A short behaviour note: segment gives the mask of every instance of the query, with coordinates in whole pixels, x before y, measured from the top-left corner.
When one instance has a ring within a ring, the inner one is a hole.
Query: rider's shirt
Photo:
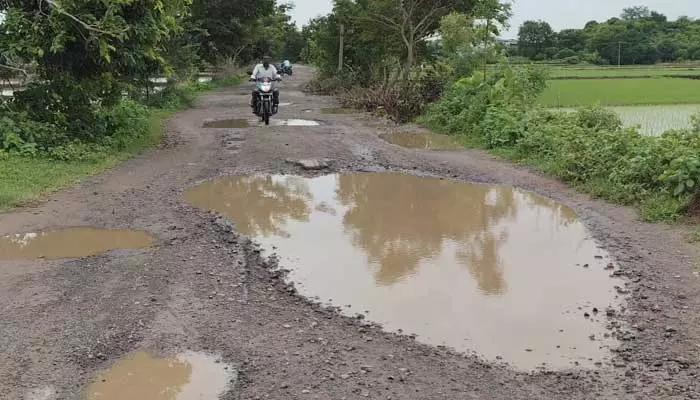
[[[278,78],[278,74],[276,68],[271,63],[267,69],[262,64],[258,64],[254,69],[251,78],[255,79],[266,78],[274,79]]]

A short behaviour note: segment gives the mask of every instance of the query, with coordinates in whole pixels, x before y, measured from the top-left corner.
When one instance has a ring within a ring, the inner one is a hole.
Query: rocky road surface
[[[115,251],[103,256],[64,261],[0,262],[0,399],[25,399],[32,390],[52,387],[50,399],[81,399],[94,375],[137,349],[167,355],[187,350],[217,352],[238,370],[239,380],[223,399],[687,399],[700,397],[700,283],[697,247],[685,242],[683,228],[641,223],[632,210],[592,199],[537,173],[498,160],[477,151],[436,151],[403,149],[380,140],[379,134],[394,129],[417,130],[411,126],[397,127],[365,115],[325,115],[319,109],[335,105],[332,98],[304,95],[300,86],[311,77],[311,69],[298,67],[295,75],[282,85],[282,108],[275,120],[295,118],[319,120],[321,126],[255,126],[245,129],[203,129],[205,121],[229,118],[249,118],[249,86],[234,87],[201,97],[195,108],[177,115],[168,123],[165,143],[109,172],[56,195],[42,205],[0,216],[0,235],[62,227],[85,226],[147,230],[157,238],[158,246],[146,251]],[[262,259],[256,246],[229,229],[214,216],[191,207],[184,199],[185,191],[200,182],[225,174],[276,173],[312,174],[369,170],[415,171],[461,180],[512,185],[548,196],[575,208],[595,236],[621,263],[629,292],[626,310],[611,317],[611,323],[630,327],[611,364],[594,371],[521,373],[465,355],[420,344],[410,338],[393,335],[308,302],[286,286],[271,261]],[[308,171],[286,160],[332,159],[326,171]]]

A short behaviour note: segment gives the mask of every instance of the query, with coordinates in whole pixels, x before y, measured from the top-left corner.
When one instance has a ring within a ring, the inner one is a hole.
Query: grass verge
[[[589,106],[598,104],[606,106],[641,105],[684,104],[691,104],[700,103],[700,80],[669,78],[649,78],[647,79],[589,79],[549,80],[547,88],[540,97],[540,103],[549,107],[566,107]]]
[[[47,195],[76,184],[89,177],[94,176],[110,169],[160,143],[162,138],[164,123],[175,114],[187,108],[185,103],[160,109],[156,108],[150,110],[148,135],[137,138],[127,143],[122,150],[90,161],[59,161],[52,159],[37,157],[30,158],[8,153],[0,154],[0,212],[6,212],[14,208],[35,203],[44,199]],[[196,93],[196,97],[219,87],[236,85],[242,81],[238,78],[226,78],[226,79],[205,85],[200,85]]]

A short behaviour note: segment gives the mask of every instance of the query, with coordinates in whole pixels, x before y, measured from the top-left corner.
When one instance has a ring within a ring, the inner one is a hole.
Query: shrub
[[[387,77],[383,82],[376,82],[367,86],[355,85],[348,87],[342,87],[335,85],[332,91],[338,95],[339,100],[343,106],[372,112],[380,112],[386,115],[391,119],[399,123],[409,122],[423,113],[427,105],[437,100],[442,96],[444,85],[444,76],[449,73],[438,68],[428,67],[418,67],[413,72]],[[312,90],[317,93],[327,94],[331,90],[319,90],[319,86],[309,90]],[[316,80],[313,85],[320,85],[321,80]]]
[[[566,48],[557,52],[554,57],[555,59],[562,60],[566,59],[570,57],[573,57],[577,55],[577,53],[570,49]]]
[[[514,70],[502,67],[487,76],[478,73],[457,83],[448,89],[440,101],[430,106],[419,122],[440,132],[469,136],[472,143],[491,149],[506,149],[499,154],[506,154],[518,161],[537,166],[556,177],[586,189],[593,194],[627,204],[637,204],[643,207],[645,219],[674,219],[684,210],[700,213],[700,115],[693,117],[691,129],[665,132],[661,137],[643,137],[635,128],[625,129],[616,113],[599,107],[582,108],[573,112],[549,111],[537,105],[536,99],[543,86],[542,76],[537,71],[521,68]]]

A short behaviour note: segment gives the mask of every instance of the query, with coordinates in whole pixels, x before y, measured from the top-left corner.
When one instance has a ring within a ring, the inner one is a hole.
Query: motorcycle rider
[[[272,57],[264,56],[261,64],[256,65],[251,75],[251,80],[256,80],[263,78],[269,78],[273,80],[280,80],[281,76],[279,75],[275,66],[270,63]],[[279,91],[275,86],[273,89],[273,113],[277,113],[279,102]],[[257,89],[252,91],[252,98],[251,105],[254,113],[256,113],[258,96]]]

